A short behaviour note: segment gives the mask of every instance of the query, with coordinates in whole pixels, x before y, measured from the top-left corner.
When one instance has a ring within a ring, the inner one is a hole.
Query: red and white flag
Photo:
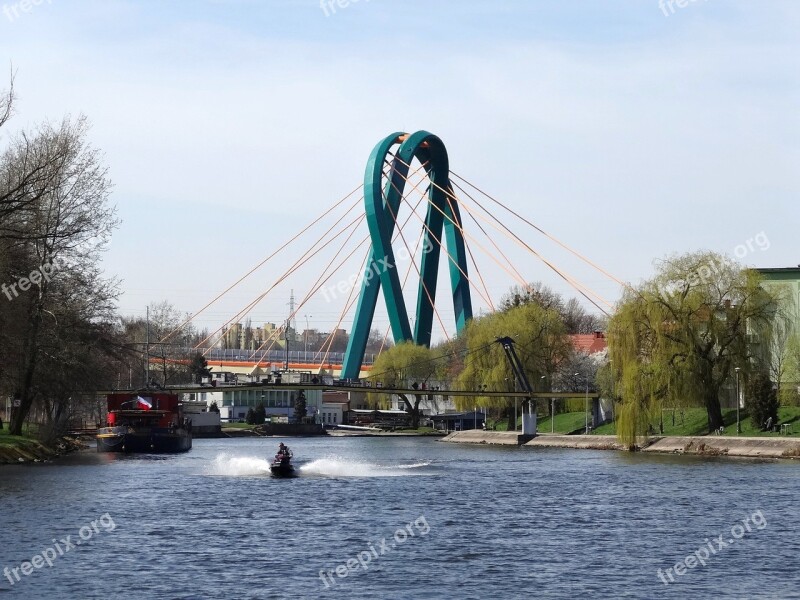
[[[149,410],[152,409],[152,404],[149,400],[144,398],[140,396],[137,396],[137,405],[141,408],[145,410]]]

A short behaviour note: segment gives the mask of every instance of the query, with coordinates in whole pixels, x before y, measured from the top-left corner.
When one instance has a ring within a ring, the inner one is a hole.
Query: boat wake
[[[206,474],[218,476],[239,477],[258,476],[270,474],[270,461],[261,458],[241,456],[234,456],[224,453],[218,455],[207,469]]]
[[[422,470],[431,464],[430,462],[422,462],[398,465],[382,465],[360,461],[356,461],[337,457],[333,457],[314,460],[301,466],[299,470],[304,475],[316,475],[334,477],[396,477],[420,475],[425,474]]]

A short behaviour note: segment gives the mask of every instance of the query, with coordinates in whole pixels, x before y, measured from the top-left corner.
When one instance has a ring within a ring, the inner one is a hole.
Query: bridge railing
[[[282,350],[260,350],[253,355],[253,350],[211,348],[205,356],[208,361],[238,361],[252,363],[273,363],[281,366],[286,360],[286,352]],[[297,363],[330,365],[342,365],[344,353],[328,353],[327,357],[322,353],[310,350],[289,350],[289,363]],[[374,364],[376,354],[366,354],[364,361],[365,366]],[[186,348],[176,351],[182,354],[191,354],[197,351],[191,348]]]

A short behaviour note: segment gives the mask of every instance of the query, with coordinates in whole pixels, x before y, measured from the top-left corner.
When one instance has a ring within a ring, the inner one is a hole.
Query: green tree
[[[294,420],[298,423],[302,423],[307,414],[307,403],[305,395],[303,390],[300,390],[295,400],[294,407]]]
[[[266,419],[266,412],[265,408],[263,404],[259,404],[254,411],[254,424],[261,425],[265,423]]]
[[[501,300],[500,309],[504,311],[527,304],[536,304],[544,309],[557,311],[562,318],[567,334],[589,334],[606,329],[606,322],[604,318],[587,312],[576,298],[571,298],[567,301],[559,294],[540,282],[534,282],[524,286],[514,285]]]
[[[191,356],[189,363],[189,369],[196,383],[200,383],[203,377],[206,377],[210,375],[210,370],[208,367],[208,363],[203,354],[198,352]]]
[[[777,391],[766,372],[762,371],[757,371],[748,378],[746,386],[745,407],[749,414],[753,425],[762,430],[766,428],[767,421],[771,419],[770,423],[777,424],[778,420],[778,410],[779,404]]]
[[[737,366],[745,369],[754,355],[747,338],[748,330],[769,327],[775,308],[774,298],[760,286],[760,278],[755,272],[743,269],[728,257],[708,252],[697,252],[669,258],[659,265],[656,276],[639,287],[626,292],[609,324],[609,347],[613,370],[615,392],[622,400],[617,416],[618,434],[623,441],[634,445],[637,436],[646,433],[653,417],[666,403],[671,406],[701,405],[707,409],[709,431],[719,428],[723,423],[719,397],[721,389],[732,382],[733,369]]]
[[[378,356],[372,368],[369,378],[374,386],[380,382],[384,388],[410,388],[421,389],[423,384],[427,384],[435,374],[437,369],[436,363],[440,355],[437,351],[409,342],[402,342],[385,351]],[[411,425],[414,429],[419,427],[421,415],[419,406],[424,394],[408,394],[404,393],[398,395],[411,419]],[[367,399],[375,406],[386,395],[379,392],[370,392]]]
[[[218,405],[216,401],[212,401],[208,409],[209,412],[213,412],[218,413],[220,412]]]
[[[256,418],[254,408],[250,407],[247,412],[245,419],[245,423],[252,425],[256,424]]]
[[[511,367],[501,345],[495,341],[499,338],[507,336],[514,340],[516,352],[532,385],[543,376],[551,382],[559,366],[571,356],[572,346],[563,321],[557,310],[543,308],[539,303],[531,302],[516,305],[504,310],[470,321],[463,335],[466,339],[466,350],[463,369],[456,379],[459,387],[474,390],[515,391],[516,384]],[[476,400],[483,406],[498,408],[506,413],[510,430],[514,424],[513,420],[515,403],[513,399],[483,396]],[[456,405],[461,409],[471,409],[476,401],[471,398],[456,398]]]

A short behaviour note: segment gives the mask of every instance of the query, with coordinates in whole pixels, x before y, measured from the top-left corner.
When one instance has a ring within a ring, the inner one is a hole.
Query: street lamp
[[[554,400],[551,396],[551,433],[554,433]],[[540,375],[540,380],[544,382],[542,387],[544,389],[542,390],[543,392],[546,385],[545,378],[546,380],[546,375],[542,375],[541,377]]]
[[[740,381],[739,377],[740,371],[740,367],[735,367],[736,379],[736,404],[737,426],[737,434],[741,434],[740,415],[740,398],[741,400],[740,391]]]

